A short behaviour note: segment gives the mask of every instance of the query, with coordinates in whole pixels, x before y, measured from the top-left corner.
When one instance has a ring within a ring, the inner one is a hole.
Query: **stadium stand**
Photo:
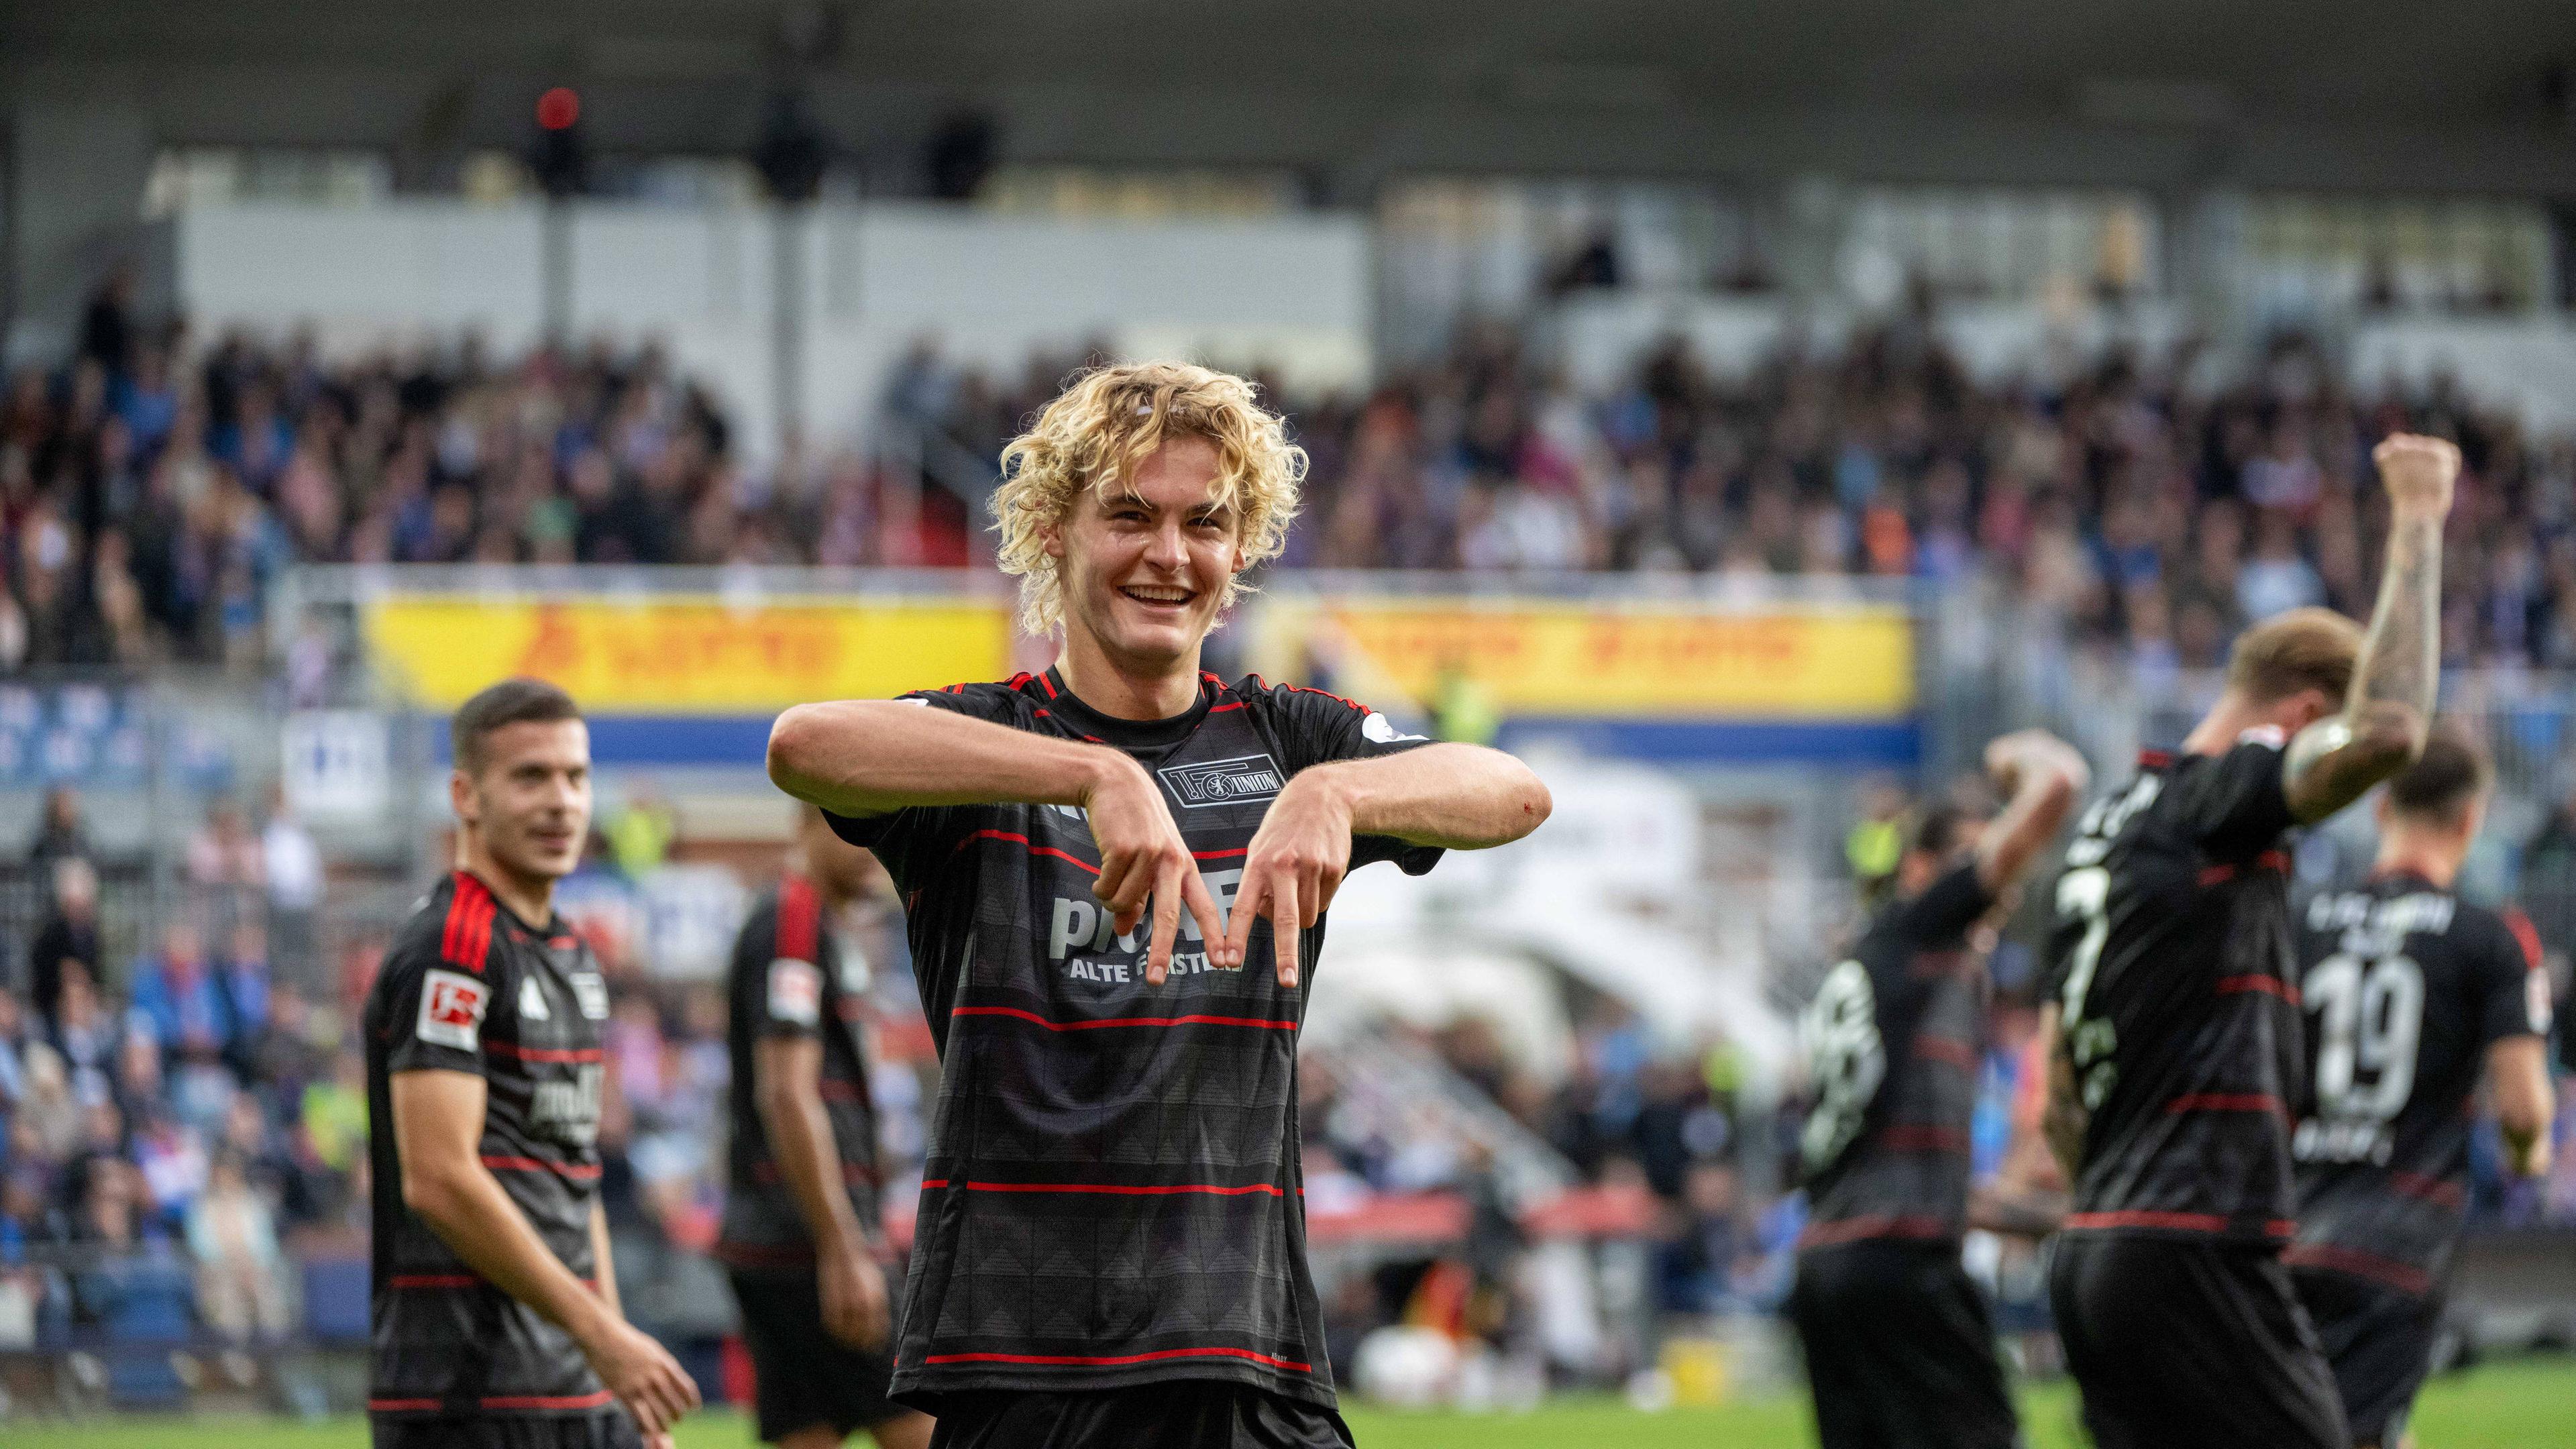
[[[2376,522],[2365,441],[2394,426],[2457,435],[2468,454],[2446,642],[2452,659],[2545,668],[2576,663],[2576,439],[2540,436],[2452,391],[2353,390],[2306,341],[2283,339],[2247,383],[2202,387],[2194,355],[2110,356],[2059,383],[1975,384],[1914,315],[1832,357],[1789,355],[1723,379],[1668,345],[1603,395],[1577,395],[1513,332],[1471,329],[1447,355],[1358,396],[1285,399],[1314,466],[1312,499],[1284,566],[1548,575],[1571,570],[1708,576],[1718,589],[1875,578],[1998,589],[2080,655],[2151,677],[2211,666],[2243,623],[2300,603],[2365,606]],[[57,791],[6,882],[13,989],[0,995],[0,1362],[65,1364],[77,1390],[123,1405],[170,1404],[213,1382],[295,1403],[323,1394],[325,1350],[364,1339],[364,1113],[352,1027],[381,939],[314,939],[315,847],[288,813],[218,806],[186,848],[178,895],[86,843],[78,787],[132,785],[139,708],[105,685],[0,686],[0,775]],[[266,586],[296,562],[966,563],[969,500],[890,509],[887,464],[855,449],[746,465],[711,397],[649,348],[486,359],[472,341],[355,359],[140,324],[104,293],[80,353],[9,378],[0,398],[0,669],[178,663],[275,670]],[[1311,1052],[1303,1112],[1318,1245],[1360,1264],[1329,1302],[1337,1360],[1384,1324],[1441,1322],[1547,1382],[1615,1383],[1652,1360],[1652,1317],[1776,1308],[1801,1222],[1777,1161],[1795,1130],[1743,1105],[1727,1040],[1670,1041],[1605,997],[1579,1017],[1570,1070],[1544,1080],[1471,1022],[1393,1042],[1469,1107],[1450,1113],[1391,1104],[1327,1047]],[[727,1318],[706,1312],[725,1063],[721,1002],[709,986],[658,980],[626,935],[598,939],[612,978],[607,1196],[638,1319],[670,1334],[712,1384]],[[1079,358],[1045,355],[1003,380],[918,352],[895,377],[885,415],[986,459]],[[917,1177],[929,1059],[894,913],[881,902],[868,943],[887,1052],[879,1087],[896,1181]],[[1991,1173],[2026,1083],[2029,1011],[2000,1000],[1976,1148]],[[2576,1152],[2544,1189],[2508,1194],[2491,1149],[2479,1158],[2482,1223],[2576,1222]],[[1459,1126],[1485,1112],[1575,1192],[1507,1192],[1492,1140]],[[2576,875],[2566,808],[2529,838],[2532,868]],[[620,851],[602,834],[587,884],[620,890]],[[222,790],[221,752],[204,750],[194,789]],[[1553,1272],[1566,1243],[1592,1254],[1590,1274]]]

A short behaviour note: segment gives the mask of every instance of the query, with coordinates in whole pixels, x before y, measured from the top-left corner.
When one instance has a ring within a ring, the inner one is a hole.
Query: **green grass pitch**
[[[1482,1415],[1354,1409],[1347,1414],[1362,1449],[1709,1449],[1793,1449],[1812,1444],[1804,1404],[1795,1400],[1647,1414],[1606,1399],[1560,1400],[1531,1413]],[[2420,1400],[2414,1430],[2426,1449],[2576,1449],[2576,1360],[2535,1358],[2492,1364],[2435,1380]],[[367,1442],[363,1424],[353,1418],[308,1425],[276,1421],[115,1419],[56,1424],[19,1419],[0,1421],[0,1442],[17,1449],[359,1449]],[[2073,1393],[2065,1385],[2027,1391],[2022,1400],[2031,1449],[2082,1449]],[[678,1449],[745,1449],[751,1442],[747,1419],[719,1412],[691,1421],[678,1437]]]

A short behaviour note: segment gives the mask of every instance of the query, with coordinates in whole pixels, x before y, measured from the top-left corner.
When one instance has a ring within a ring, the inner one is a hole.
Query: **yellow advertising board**
[[[1010,672],[1011,631],[1002,600],[796,597],[769,597],[744,605],[712,595],[655,595],[632,600],[398,593],[362,604],[362,628],[375,658],[419,706],[447,710],[498,678],[529,674],[561,685],[593,713],[732,714],[773,711],[800,702],[841,698],[879,698],[944,683],[1001,678]]]
[[[1373,679],[1419,700],[1431,699],[1444,672],[1464,672],[1507,714],[1582,718],[1749,718],[1886,719],[1910,713],[1916,700],[1911,622],[1903,608],[1872,605],[1783,605],[1747,612],[1628,602],[1390,598],[1315,600],[1303,626]]]

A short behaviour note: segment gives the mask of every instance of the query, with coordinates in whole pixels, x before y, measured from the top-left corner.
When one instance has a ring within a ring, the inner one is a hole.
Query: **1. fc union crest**
[[[1265,754],[1161,767],[1158,772],[1179,802],[1187,808],[1207,808],[1238,804],[1277,796],[1285,780],[1274,760]]]

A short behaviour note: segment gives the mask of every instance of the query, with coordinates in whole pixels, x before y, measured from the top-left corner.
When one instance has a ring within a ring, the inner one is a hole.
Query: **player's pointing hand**
[[[1159,788],[1141,765],[1121,752],[1098,750],[1099,774],[1083,803],[1101,859],[1101,872],[1093,888],[1120,936],[1130,935],[1152,901],[1153,925],[1145,965],[1146,983],[1160,986],[1167,978],[1182,908],[1190,911],[1207,946],[1211,965],[1239,964],[1219,959],[1225,940],[1219,914]]]
[[[1351,808],[1347,797],[1335,786],[1329,767],[1301,772],[1277,796],[1248,849],[1242,878],[1232,907],[1227,944],[1228,957],[1239,962],[1247,956],[1249,937],[1255,917],[1266,915],[1272,920],[1277,978],[1283,988],[1298,986],[1301,931],[1312,928],[1332,899],[1348,868],[1352,842]]]

